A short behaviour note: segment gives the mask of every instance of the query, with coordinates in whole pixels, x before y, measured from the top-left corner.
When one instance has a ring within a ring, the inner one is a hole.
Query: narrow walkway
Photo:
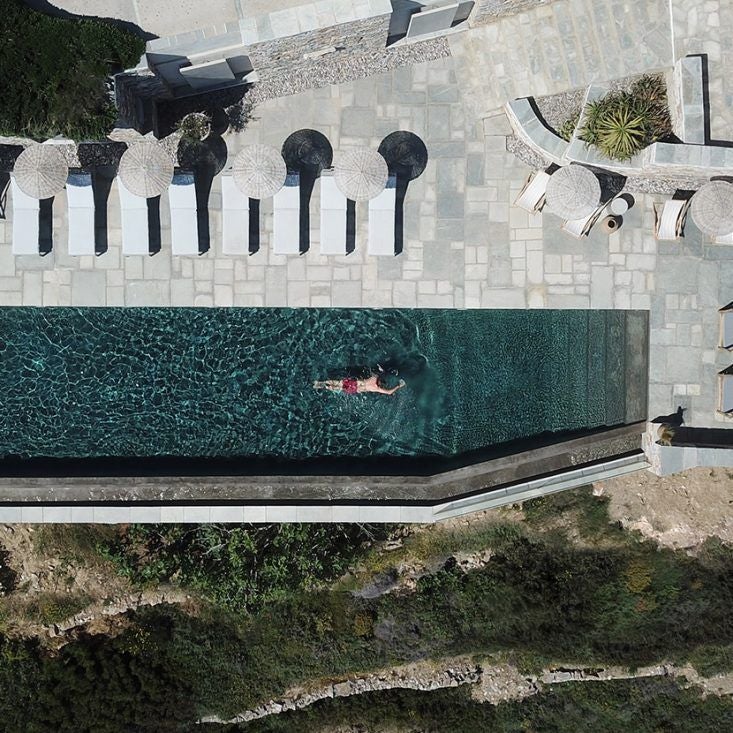
[[[592,82],[672,67],[673,59],[670,11],[666,0],[558,0],[448,38],[467,112],[475,118],[481,118],[498,111],[506,101],[517,97],[546,95],[584,86]]]

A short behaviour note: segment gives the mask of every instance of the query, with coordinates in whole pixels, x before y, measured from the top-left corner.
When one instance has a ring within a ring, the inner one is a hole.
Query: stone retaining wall
[[[470,25],[474,26],[489,23],[503,17],[517,14],[534,8],[543,5],[549,4],[554,0],[477,0],[469,20]]]

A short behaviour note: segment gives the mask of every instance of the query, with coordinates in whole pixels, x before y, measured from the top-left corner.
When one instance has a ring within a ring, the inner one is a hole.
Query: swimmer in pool
[[[359,379],[350,377],[339,379],[320,381],[315,381],[313,385],[315,389],[325,389],[337,392],[342,392],[346,394],[372,393],[392,395],[406,384],[402,379],[398,385],[390,389],[385,388],[380,385],[378,375],[372,375],[364,379]]]

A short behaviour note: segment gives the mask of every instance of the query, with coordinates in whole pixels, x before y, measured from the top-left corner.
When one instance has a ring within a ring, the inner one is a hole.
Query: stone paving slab
[[[526,96],[540,96],[585,86],[595,81],[603,81],[648,71],[670,69],[673,64],[671,21],[668,0],[557,0],[447,38],[462,87],[471,91],[463,96],[468,115],[477,120],[499,109],[509,100]]]

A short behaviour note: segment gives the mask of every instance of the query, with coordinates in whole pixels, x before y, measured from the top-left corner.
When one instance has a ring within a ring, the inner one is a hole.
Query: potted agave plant
[[[207,138],[211,131],[211,119],[208,114],[200,112],[195,112],[189,114],[182,118],[178,125],[177,129],[183,139],[190,142],[199,142]]]

